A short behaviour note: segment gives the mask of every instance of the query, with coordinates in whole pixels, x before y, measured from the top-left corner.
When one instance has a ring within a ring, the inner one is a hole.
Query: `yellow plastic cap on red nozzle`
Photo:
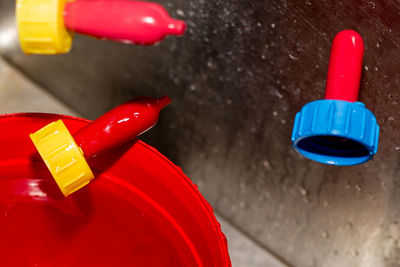
[[[65,5],[68,0],[17,0],[16,5],[16,18],[21,49],[28,54],[59,54],[66,53],[71,49],[73,39],[72,32],[68,31],[64,23],[64,11]]]
[[[78,190],[88,184],[94,177],[94,176],[85,158],[84,158],[82,150],[77,145],[74,139],[62,121],[61,119],[57,121],[49,124],[38,131],[30,135],[30,137],[38,151],[58,185],[64,195],[67,196]]]

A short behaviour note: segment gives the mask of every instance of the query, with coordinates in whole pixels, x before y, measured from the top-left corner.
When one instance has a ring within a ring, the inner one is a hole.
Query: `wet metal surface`
[[[184,38],[170,38],[156,47],[139,47],[103,42],[89,38],[76,36],[72,52],[66,55],[50,57],[22,55],[14,42],[12,1],[0,0],[0,50],[8,60],[18,66],[30,77],[88,117],[93,118],[133,96],[140,95],[158,96],[168,94],[174,102],[163,114],[159,125],[144,138],[185,170],[193,179],[218,212],[269,250],[293,266],[400,266],[400,211],[400,185],[398,181],[400,157],[400,128],[398,63],[400,59],[400,27],[398,21],[400,3],[396,1],[323,1],[319,0],[253,1],[181,0],[161,1],[177,18],[186,19],[189,30]],[[299,157],[290,147],[291,128],[295,114],[306,102],[322,98],[331,41],[337,32],[349,28],[356,30],[363,36],[366,46],[360,99],[376,116],[381,127],[381,139],[378,153],[373,161],[354,167],[334,167],[318,164]]]

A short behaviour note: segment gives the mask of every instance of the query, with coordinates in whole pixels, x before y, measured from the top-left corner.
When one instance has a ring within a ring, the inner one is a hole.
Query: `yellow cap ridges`
[[[17,0],[16,9],[16,17],[19,37],[21,48],[25,53],[32,54],[59,54],[68,52],[72,45],[72,33],[67,30],[64,24],[64,15],[63,15],[65,4],[68,0]]]
[[[75,141],[62,121],[60,120],[49,124],[38,131],[29,135],[38,151],[51,173],[62,192],[66,196],[67,196],[88,184],[94,177],[92,172],[85,159],[81,150],[77,145]]]

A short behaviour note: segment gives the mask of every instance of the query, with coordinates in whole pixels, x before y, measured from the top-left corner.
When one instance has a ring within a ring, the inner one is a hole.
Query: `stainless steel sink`
[[[174,16],[188,21],[188,32],[183,38],[170,38],[156,47],[138,47],[105,42],[76,35],[72,51],[68,55],[52,56],[28,56],[21,53],[18,47],[13,19],[13,1],[0,0],[0,52],[6,60],[41,87],[87,118],[95,118],[112,107],[134,96],[141,95],[159,96],[167,94],[173,99],[173,104],[163,114],[159,125],[143,137],[145,141],[156,147],[180,166],[198,184],[199,188],[220,215],[233,226],[260,246],[249,249],[268,251],[290,266],[358,266],[367,267],[400,266],[400,227],[398,167],[400,162],[400,114],[398,110],[400,101],[398,72],[400,29],[397,25],[399,6],[395,1],[344,1],[298,0],[268,1],[170,0],[160,1]],[[360,100],[375,113],[381,126],[381,139],[375,159],[365,164],[352,167],[335,167],[318,164],[300,157],[291,147],[290,136],[294,116],[305,103],[322,98],[331,41],[337,32],[347,28],[355,29],[363,36],[366,46]],[[238,266],[276,266],[269,263],[249,262]],[[12,112],[10,107],[0,107],[2,112]],[[1,83],[6,84],[15,82],[10,79]]]

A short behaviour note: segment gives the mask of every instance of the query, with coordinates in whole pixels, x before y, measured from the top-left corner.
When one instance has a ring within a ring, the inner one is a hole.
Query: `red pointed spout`
[[[174,35],[180,35],[184,34],[185,30],[186,30],[186,26],[185,22],[184,22],[180,20],[171,20],[169,24],[168,25],[168,29],[169,29],[168,33]]]
[[[115,108],[108,112],[77,132],[74,136],[75,141],[81,148],[86,158],[93,156],[121,145],[133,139],[153,127],[158,121],[160,111],[168,105],[171,101],[169,97],[165,96],[159,99],[156,99],[148,97],[139,97],[125,103]]]
[[[159,102],[155,105],[158,105],[159,109],[161,110],[171,103],[171,99],[167,96],[163,96],[162,98],[156,100]]]

